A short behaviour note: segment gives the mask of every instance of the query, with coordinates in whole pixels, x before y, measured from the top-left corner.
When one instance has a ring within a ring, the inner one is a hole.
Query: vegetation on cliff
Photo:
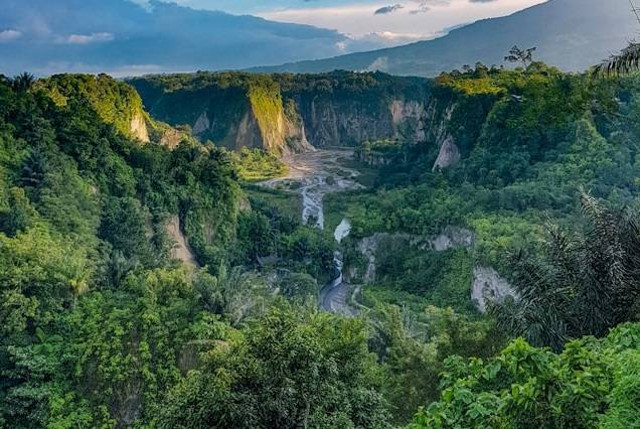
[[[141,108],[133,89],[104,77],[61,76],[42,81],[0,79],[0,418],[0,425],[18,428],[125,427],[319,427],[382,428],[409,424],[413,427],[627,427],[637,420],[637,262],[639,229],[637,220],[638,78],[594,80],[535,64],[510,72],[479,66],[444,75],[432,83],[377,74],[354,74],[254,76],[234,73],[161,76],[134,81],[149,109],[191,123],[206,109],[211,133],[228,136],[229,123],[244,115],[247,103],[259,105],[256,122],[270,123],[282,111],[290,120],[310,98],[358,106],[367,103],[424,99],[424,112],[432,121],[420,141],[373,139],[362,147],[363,160],[374,151],[384,158],[371,189],[328,197],[329,223],[339,221],[343,212],[352,224],[351,236],[342,242],[346,274],[367,265],[359,240],[376,235],[376,281],[361,293],[362,317],[349,319],[317,311],[318,289],[334,275],[337,244],[331,234],[303,224],[295,196],[245,183],[283,173],[282,165],[275,155],[249,148],[236,153],[188,138],[174,146],[135,141],[117,113]],[[470,297],[477,267],[494,266],[518,294],[479,313]],[[174,237],[166,226],[172,219],[194,258],[184,263],[171,258]],[[460,162],[443,169],[432,167],[445,140],[459,148]],[[444,245],[453,227],[469,229],[471,238]],[[179,103],[187,99],[195,107],[192,113]],[[213,95],[230,103],[209,104]]]

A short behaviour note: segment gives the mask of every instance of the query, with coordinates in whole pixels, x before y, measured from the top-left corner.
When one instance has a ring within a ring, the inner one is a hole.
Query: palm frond
[[[611,56],[611,57],[595,67],[596,74],[607,76],[615,76],[628,74],[640,70],[640,43],[629,43],[629,46],[621,51],[620,54]]]

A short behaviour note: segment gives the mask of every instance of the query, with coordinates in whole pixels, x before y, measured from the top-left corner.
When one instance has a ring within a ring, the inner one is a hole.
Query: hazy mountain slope
[[[235,16],[220,12],[199,11],[167,3],[152,1],[148,10],[127,0],[27,0],[3,0],[0,15],[0,73],[12,74],[27,70],[43,73],[62,71],[103,71],[115,74],[138,74],[142,72],[240,68],[307,59],[311,55],[319,58],[339,54],[336,43],[345,40],[339,32],[302,25],[278,23],[250,16]]]
[[[430,41],[420,42],[400,47],[341,56],[329,59],[286,64],[282,66],[261,68],[260,71],[323,72],[336,69],[357,70],[379,70],[394,74],[431,76],[480,61],[486,64],[502,64],[504,56],[514,43],[524,47],[538,46],[537,58],[570,71],[583,70],[596,63],[624,46],[640,29],[632,14],[627,0],[551,0],[547,3],[535,6],[506,17],[483,20],[452,31],[446,36]]]

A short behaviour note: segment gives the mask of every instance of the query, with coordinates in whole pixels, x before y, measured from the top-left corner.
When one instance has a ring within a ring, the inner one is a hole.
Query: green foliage
[[[299,206],[299,201],[293,202],[281,192],[269,190],[254,190],[249,195],[249,202],[253,211],[241,213],[238,219],[236,258],[234,262],[250,262],[262,265],[266,259],[270,260],[269,265],[295,272],[308,274],[322,282],[328,281],[333,272],[334,264],[335,239],[330,235],[312,227],[302,225]],[[275,205],[274,200],[280,197],[283,200]]]
[[[632,203],[637,195],[640,102],[636,78],[595,82],[534,63],[523,69],[503,71],[481,65],[441,76],[434,83],[376,73],[333,73],[311,76],[228,73],[162,76],[133,80],[158,117],[192,125],[203,112],[216,119],[207,136],[223,140],[251,107],[263,134],[276,134],[300,118],[300,110],[328,100],[374,115],[387,110],[392,100],[429,100],[435,126],[425,131],[425,142],[373,142],[360,148],[362,160],[374,166],[373,156],[383,158],[371,190],[328,196],[330,224],[347,217],[354,228],[342,245],[346,270],[364,265],[356,240],[381,232],[403,232],[407,243],[382,242],[377,251],[378,282],[363,291],[362,318],[347,319],[315,311],[318,290],[334,273],[335,240],[330,233],[300,224],[300,201],[286,193],[237,183],[279,176],[286,172],[277,157],[254,149],[233,154],[149,120],[134,89],[104,76],[58,76],[34,83],[29,76],[0,81],[0,426],[21,428],[122,427],[386,427],[405,424],[418,407],[439,400],[415,416],[414,427],[633,427],[638,420],[638,326],[617,324],[637,318],[637,221],[633,212],[608,210],[587,198],[586,217],[578,216],[579,187],[616,206]],[[497,320],[477,314],[470,305],[469,285],[475,263],[494,265],[519,289],[519,301],[505,303]],[[439,252],[410,245],[413,239],[427,243],[449,225],[473,229],[475,244]],[[171,259],[167,219],[177,222],[199,266],[186,268]],[[463,161],[446,171],[431,171],[440,143],[449,136],[458,147]],[[143,120],[160,145],[131,141],[131,121]],[[553,229],[552,241],[545,241],[542,225],[548,216],[576,232],[566,236]],[[535,345],[549,345],[559,354],[516,340],[495,357],[506,335],[523,335]],[[524,249],[516,266],[500,257],[512,248]],[[599,337],[568,341],[589,333]]]
[[[612,427],[634,427],[638,416],[637,404],[632,398],[636,389],[634,375],[638,370],[638,325],[620,325],[605,339],[597,341],[589,337],[569,343],[561,354],[555,354],[545,349],[534,348],[522,340],[515,340],[497,356],[487,361],[472,359],[467,362],[459,358],[449,358],[443,380],[444,389],[440,400],[417,414],[410,428],[452,428],[457,427],[482,428],[533,428],[537,427],[548,428],[564,427],[581,428]],[[629,396],[622,396],[623,391]]]
[[[639,221],[635,212],[628,209],[618,211],[604,207],[586,193],[582,198],[582,206],[587,222],[582,232],[569,234],[551,225],[542,258],[522,253],[514,255],[512,264],[514,285],[519,295],[518,301],[495,307],[494,312],[501,327],[515,336],[523,336],[531,343],[538,346],[549,346],[559,351],[566,340],[586,335],[603,336],[620,323],[636,319],[638,304],[637,256],[640,251]]]
[[[65,74],[61,75],[55,75],[45,80],[38,81],[36,88],[45,91],[59,107],[64,107],[70,102],[82,101],[89,103],[103,122],[113,125],[119,132],[127,136],[132,136],[131,125],[133,119],[138,115],[144,119],[141,98],[133,88],[123,82],[119,82],[104,74],[96,76],[90,75],[74,75]]]
[[[407,241],[391,238],[381,241],[376,250],[376,283],[391,302],[400,305],[412,297],[418,297],[423,301],[442,308],[452,307],[457,311],[464,313],[474,313],[469,297],[469,286],[472,280],[473,262],[471,254],[467,249],[461,248],[439,252],[421,249],[416,246],[412,246]],[[397,298],[393,298],[395,294],[399,294]]]
[[[445,369],[444,362],[452,353],[467,357],[476,356],[487,357],[493,355],[502,344],[502,338],[489,321],[474,321],[465,316],[457,314],[451,309],[442,310],[432,306],[425,306],[418,311],[377,303],[372,316],[374,320],[375,334],[370,341],[370,346],[378,355],[383,364],[386,376],[383,392],[392,407],[393,414],[397,423],[404,424],[409,420],[419,406],[437,399],[441,391],[439,387],[440,373]]]
[[[286,175],[288,171],[288,167],[274,153],[256,149],[243,148],[239,153],[233,152],[229,154],[236,167],[239,177],[244,180],[250,182],[264,181],[269,179]]]
[[[315,427],[319,428],[352,427],[387,428],[387,415],[384,402],[375,389],[378,378],[374,362],[366,347],[366,330],[362,321],[342,319],[310,310],[296,311],[286,307],[274,310],[251,324],[244,334],[217,345],[206,354],[202,369],[193,372],[170,393],[158,419],[158,428],[245,427],[268,428]]]

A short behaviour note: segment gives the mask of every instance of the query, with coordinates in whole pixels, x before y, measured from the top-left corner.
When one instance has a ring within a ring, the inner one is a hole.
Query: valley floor
[[[325,226],[325,214],[322,201],[327,194],[365,188],[355,180],[360,173],[355,169],[345,165],[353,159],[353,151],[347,150],[317,150],[291,155],[284,159],[290,169],[286,176],[263,182],[262,185],[272,189],[279,189],[297,193],[302,197],[302,219],[305,224],[314,224],[322,230]],[[320,291],[319,305],[326,311],[347,316],[357,315],[357,310],[350,304],[352,293],[352,286],[344,281],[342,275],[342,254],[338,251],[335,256],[336,275],[333,280]],[[335,238],[338,242],[350,232],[348,228]]]

